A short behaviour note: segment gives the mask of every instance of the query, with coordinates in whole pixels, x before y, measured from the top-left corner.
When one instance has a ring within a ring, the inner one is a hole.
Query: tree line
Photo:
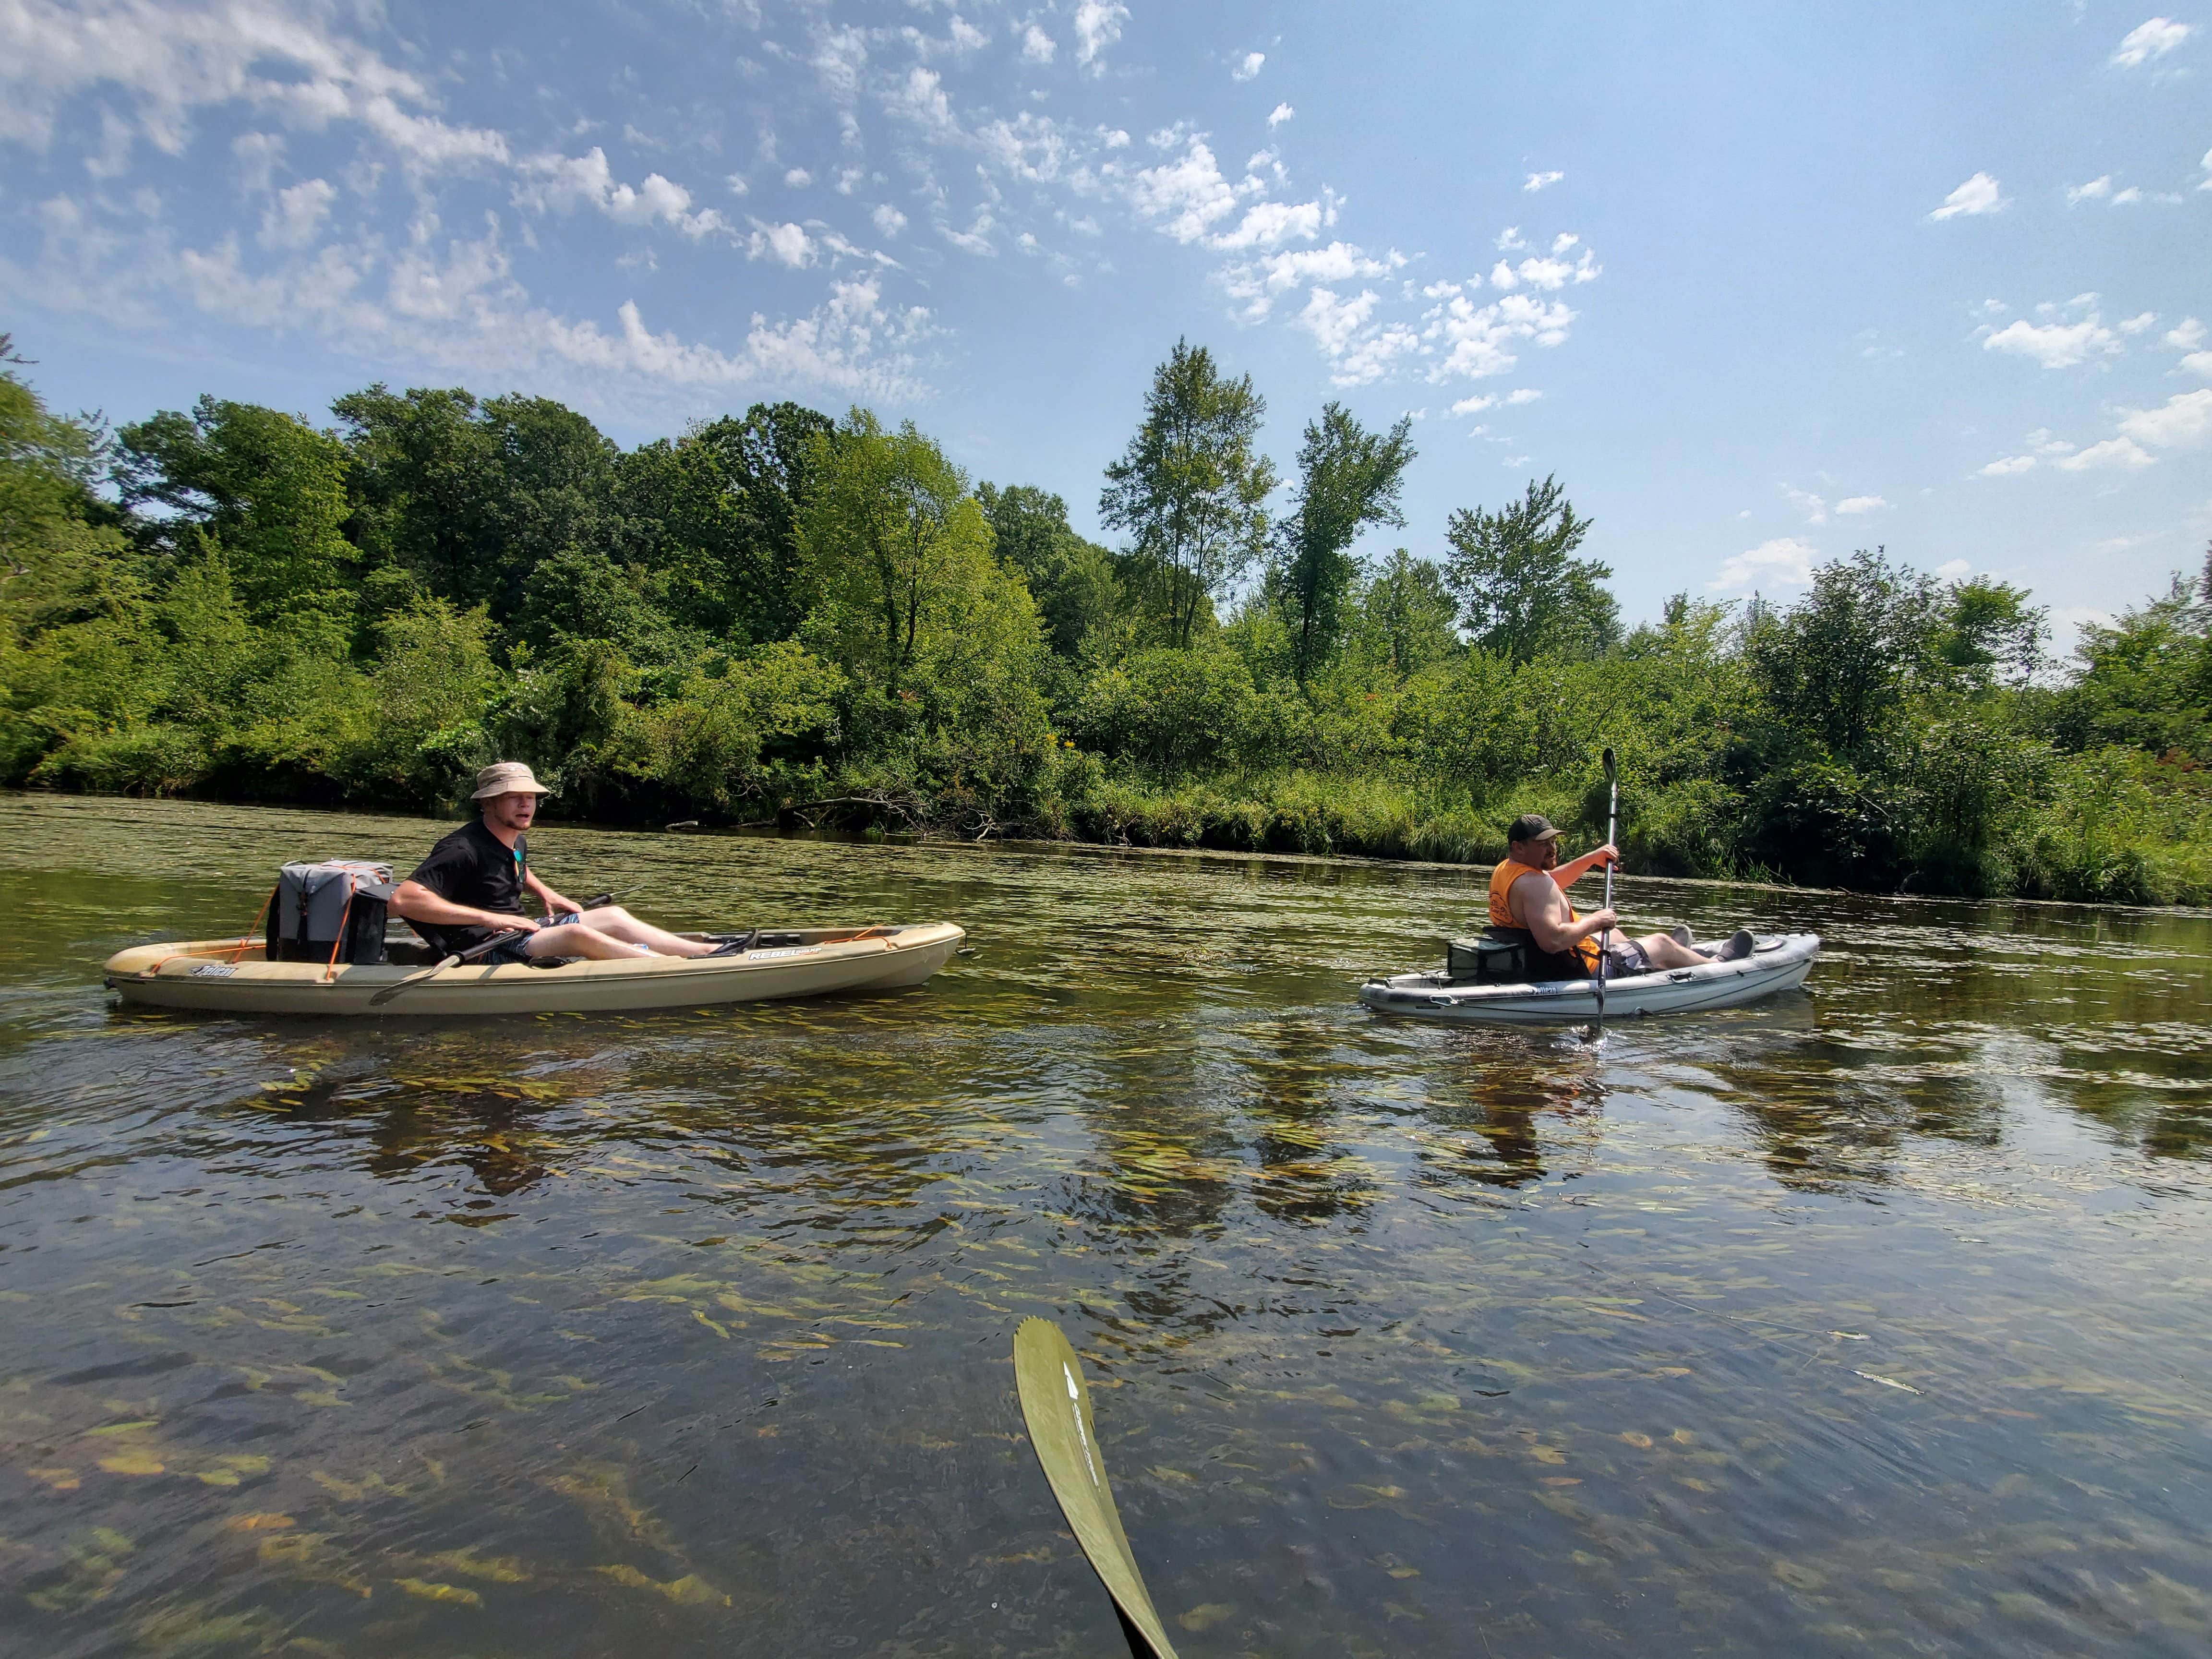
[[[1556,477],[1449,515],[1441,560],[1357,552],[1368,532],[1401,528],[1412,422],[1373,430],[1334,403],[1305,422],[1286,491],[1261,447],[1264,398],[1186,342],[1158,368],[1127,447],[1105,467],[1098,507],[1115,548],[1079,535],[1057,494],[973,480],[915,425],[768,403],[625,451],[553,399],[376,385],[335,400],[331,424],[217,398],[114,428],[52,412],[0,336],[0,781],[12,786],[453,810],[477,764],[519,757],[559,779],[558,811],[614,820],[792,823],[1482,860],[1501,854],[1501,825],[1524,809],[1592,831],[1603,823],[1596,757],[1611,744],[1624,762],[1624,841],[1643,870],[1899,890],[2160,902],[2212,896],[2212,563],[2087,636],[2070,662],[2051,661],[2046,615],[2024,590],[1986,577],[1940,583],[1875,548],[1824,566],[1796,603],[1717,605],[1678,594],[1656,621],[1625,627],[1603,563],[1581,553],[1590,528]]]

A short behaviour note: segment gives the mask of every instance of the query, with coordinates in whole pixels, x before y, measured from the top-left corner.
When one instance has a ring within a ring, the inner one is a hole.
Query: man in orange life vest
[[[1711,952],[1693,947],[1686,937],[1656,933],[1630,939],[1620,935],[1618,914],[1609,907],[1583,918],[1570,907],[1565,891],[1589,871],[1619,860],[1619,850],[1609,843],[1563,866],[1558,862],[1557,830],[1541,814],[1524,814],[1509,827],[1509,858],[1494,869],[1489,889],[1489,921],[1492,927],[1524,933],[1528,939],[1532,978],[1594,977],[1601,953],[1600,935],[1615,929],[1606,951],[1608,978],[1735,959],[1750,952],[1754,942],[1747,930]]]

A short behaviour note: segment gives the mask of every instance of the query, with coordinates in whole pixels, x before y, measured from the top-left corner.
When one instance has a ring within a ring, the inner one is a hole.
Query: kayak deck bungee
[[[1742,959],[1607,979],[1604,990],[1604,1014],[1613,1020],[1729,1008],[1802,985],[1821,946],[1817,933],[1758,936],[1753,954]],[[1594,979],[1505,982],[1455,981],[1433,971],[1370,979],[1358,990],[1360,1002],[1377,1012],[1449,1023],[1586,1024],[1598,1012],[1598,986]]]
[[[376,965],[266,960],[260,940],[220,939],[143,945],[119,951],[105,963],[105,983],[132,1004],[220,1013],[434,1016],[638,1011],[805,997],[919,985],[945,966],[966,936],[957,924],[936,922],[862,928],[776,930],[755,948],[719,957],[570,960],[554,966],[465,963],[422,979],[378,1006],[372,1000],[423,970],[423,960],[398,960]]]

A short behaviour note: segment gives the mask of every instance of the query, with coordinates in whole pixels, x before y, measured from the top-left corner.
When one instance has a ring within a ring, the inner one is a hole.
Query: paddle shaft
[[[372,1006],[383,1006],[404,990],[463,963],[472,961],[527,936],[527,930],[516,929],[501,933],[465,951],[449,955],[428,969],[419,970],[374,995],[370,1000]]]
[[[1611,926],[1601,933],[1601,954],[1596,979],[1596,1028],[1601,1031],[1604,1017],[1607,974],[1609,963],[1609,944]],[[1617,770],[1612,750],[1603,751],[1609,792],[1607,845],[1611,848],[1616,836],[1618,796]],[[1610,910],[1613,906],[1616,859],[1608,859],[1605,872],[1604,908]]]

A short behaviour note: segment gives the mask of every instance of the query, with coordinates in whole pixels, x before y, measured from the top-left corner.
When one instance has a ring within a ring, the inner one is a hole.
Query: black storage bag
[[[396,890],[392,866],[361,860],[331,860],[316,863],[295,863],[283,866],[268,910],[265,955],[269,961],[335,961],[355,964],[380,964],[386,962],[385,936],[388,901]]]
[[[1476,938],[1447,941],[1447,979],[1455,981],[1524,982],[1531,978],[1526,936],[1518,930],[1493,929]]]

